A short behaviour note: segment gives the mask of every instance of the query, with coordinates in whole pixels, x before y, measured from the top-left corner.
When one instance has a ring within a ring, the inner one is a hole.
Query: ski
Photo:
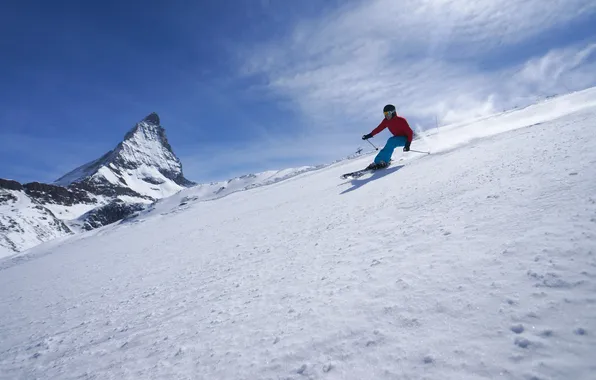
[[[343,179],[353,178],[352,179],[358,178],[365,174],[369,172],[372,172],[379,169],[363,169],[358,171],[342,174],[341,177]]]
[[[367,168],[352,172],[343,174],[341,175],[341,179],[349,179],[347,178],[355,179],[360,177],[368,173],[371,173],[380,170],[388,168],[391,164],[393,162],[390,162],[390,164],[384,167],[378,168]]]

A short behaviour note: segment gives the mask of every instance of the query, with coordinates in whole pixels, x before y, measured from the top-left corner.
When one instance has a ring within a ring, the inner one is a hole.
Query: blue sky
[[[592,0],[429,0],[303,1],[245,0],[198,1],[14,1],[3,2],[0,18],[0,178],[48,182],[112,149],[135,123],[151,112],[157,112],[189,179],[202,183],[257,171],[330,162],[354,152],[362,143],[360,136],[371,131],[382,118],[381,108],[387,103],[396,104],[398,112],[420,128],[459,121],[534,102],[541,97],[596,86],[596,3]],[[381,146],[388,134],[374,138]]]

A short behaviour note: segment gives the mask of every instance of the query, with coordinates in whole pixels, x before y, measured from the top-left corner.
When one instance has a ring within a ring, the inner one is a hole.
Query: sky
[[[175,153],[180,157],[186,177],[201,184],[254,172],[328,163],[370,146],[360,139],[381,122],[383,105],[390,103],[419,131],[455,123],[532,103],[546,97],[596,86],[596,3],[592,0],[327,0],[277,1],[273,0],[167,1],[25,1],[7,0],[0,6],[0,177],[24,181],[52,182],[67,172],[112,150],[135,124],[151,112],[157,112]],[[390,135],[387,130],[370,141],[381,147]]]

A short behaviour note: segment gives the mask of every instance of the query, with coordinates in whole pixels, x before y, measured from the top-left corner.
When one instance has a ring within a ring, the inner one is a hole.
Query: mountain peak
[[[167,139],[164,128],[160,124],[160,120],[157,113],[153,112],[136,124],[124,137],[123,144],[131,143],[137,145],[142,144],[146,145],[155,143],[160,144],[173,155],[173,151]],[[136,140],[136,143],[131,141]]]
[[[78,168],[59,179],[56,183],[63,186],[67,186],[73,183],[90,183],[95,187],[99,186],[103,189],[123,188],[120,190],[130,190],[142,197],[157,199],[168,196],[181,189],[194,184],[183,176],[181,162],[174,153],[167,139],[164,128],[160,126],[159,116],[155,113],[151,113],[135,125],[124,137],[123,141],[118,144],[115,149],[96,160]]]
[[[147,116],[142,120],[147,123],[159,126],[160,124],[160,120],[158,114],[154,112],[153,112]]]

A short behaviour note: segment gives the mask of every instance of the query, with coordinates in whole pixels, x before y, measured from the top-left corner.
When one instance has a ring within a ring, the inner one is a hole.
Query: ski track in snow
[[[151,215],[137,223],[124,223],[37,248],[42,254],[0,268],[0,379],[542,379],[592,379],[596,370],[596,175],[595,106],[541,124],[482,139],[373,174],[353,181],[341,181],[338,176],[368,164],[370,157],[335,165],[268,186],[228,195],[215,201],[196,203],[181,212]]]

